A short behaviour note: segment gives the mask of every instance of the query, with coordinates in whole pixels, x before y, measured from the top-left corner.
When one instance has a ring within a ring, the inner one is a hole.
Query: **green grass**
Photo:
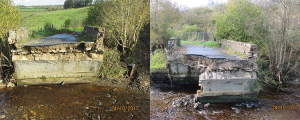
[[[150,72],[155,72],[161,70],[167,70],[167,65],[166,67],[167,61],[167,53],[162,50],[157,50],[153,53],[155,54],[149,59],[151,59],[150,62]]]
[[[40,9],[20,9],[20,12],[36,12],[45,11],[49,11],[46,9],[38,8]]]
[[[203,42],[201,41],[202,42],[198,41],[185,41],[181,40],[181,44],[188,44],[199,45],[203,45]],[[204,43],[204,46],[213,47],[217,47],[217,43],[213,41],[208,41]]]
[[[88,13],[87,7],[83,7],[85,8],[71,9],[61,10],[55,11],[37,12],[31,12],[26,9],[28,12],[20,12],[23,14],[24,20],[22,21],[20,26],[27,26],[31,32],[33,30],[37,30],[42,28],[44,27],[44,23],[48,21],[49,22],[51,22],[54,26],[55,28],[60,29],[61,29],[63,24],[66,19],[72,19],[72,23],[74,20],[74,18],[84,17],[87,16],[87,11]],[[79,25],[81,26],[77,26],[76,31],[79,31],[83,30],[83,25]],[[78,24],[79,23],[81,22],[83,18],[81,18],[76,20]],[[74,22],[69,30],[74,30],[73,25],[74,27]],[[20,10],[22,11],[22,9]]]

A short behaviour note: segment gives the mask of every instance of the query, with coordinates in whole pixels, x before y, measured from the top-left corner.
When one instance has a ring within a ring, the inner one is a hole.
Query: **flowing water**
[[[257,106],[249,108],[244,104],[212,104],[207,108],[194,108],[193,105],[181,105],[177,106],[173,104],[177,101],[188,95],[196,94],[196,90],[198,90],[200,86],[194,85],[177,86],[173,87],[168,85],[155,85],[151,86],[150,91],[150,98],[151,102],[150,113],[150,119],[300,119],[300,111],[299,107],[300,103],[300,85],[287,84],[283,89],[272,88],[265,85],[264,90],[259,93]]]
[[[6,119],[96,119],[149,119],[150,102],[149,93],[144,93],[139,91],[135,91],[128,89],[103,86],[92,84],[68,84],[63,86],[59,85],[54,85],[32,86],[24,87],[6,88],[0,90],[0,108],[1,110],[0,117]]]

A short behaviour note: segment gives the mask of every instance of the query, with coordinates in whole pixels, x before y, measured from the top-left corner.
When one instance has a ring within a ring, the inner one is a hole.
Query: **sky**
[[[54,5],[60,5],[64,4],[65,0],[14,0],[12,1],[16,4],[14,5],[23,5],[27,6],[38,5],[51,5],[49,4]]]
[[[213,1],[217,3],[223,3],[228,1],[226,0],[171,0],[169,1],[176,2],[177,2],[177,5],[182,6],[193,8],[194,7],[206,6],[209,2],[209,1]]]

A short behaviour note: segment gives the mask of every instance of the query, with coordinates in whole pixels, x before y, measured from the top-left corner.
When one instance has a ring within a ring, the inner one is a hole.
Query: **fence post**
[[[75,20],[74,25],[74,32],[76,32],[76,18],[74,18],[74,22]]]

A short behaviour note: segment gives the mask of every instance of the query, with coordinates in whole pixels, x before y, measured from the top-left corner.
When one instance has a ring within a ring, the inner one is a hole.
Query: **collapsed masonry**
[[[257,55],[257,45],[231,41],[229,42],[224,40],[222,46],[230,47],[231,46],[240,46],[242,49],[243,53],[248,55],[248,60],[228,59],[213,57],[209,58],[208,56],[204,55],[191,55],[185,54],[181,51],[173,52],[168,56],[169,64],[169,72],[172,80],[175,80],[172,82],[177,82],[176,80],[181,79],[180,83],[191,83],[190,78],[196,79],[196,75],[197,77],[198,85],[202,88],[197,91],[197,101],[201,101],[203,103],[209,102],[210,103],[223,103],[246,102],[252,102],[256,101],[258,92],[251,91],[252,84],[256,79],[257,64],[255,63],[255,59]],[[178,66],[179,63],[182,66]],[[241,46],[246,46],[242,48]],[[190,70],[185,68],[190,68]]]
[[[103,54],[104,50],[103,46],[104,28],[98,27],[85,26],[84,31],[88,34],[95,37],[95,42],[78,42],[48,45],[39,46],[21,45],[14,41],[10,42],[11,46],[12,59],[15,69],[15,73],[14,77],[17,81],[17,85],[32,84],[48,84],[55,83],[68,82],[77,83],[88,82],[90,78],[98,76],[103,59]]]

